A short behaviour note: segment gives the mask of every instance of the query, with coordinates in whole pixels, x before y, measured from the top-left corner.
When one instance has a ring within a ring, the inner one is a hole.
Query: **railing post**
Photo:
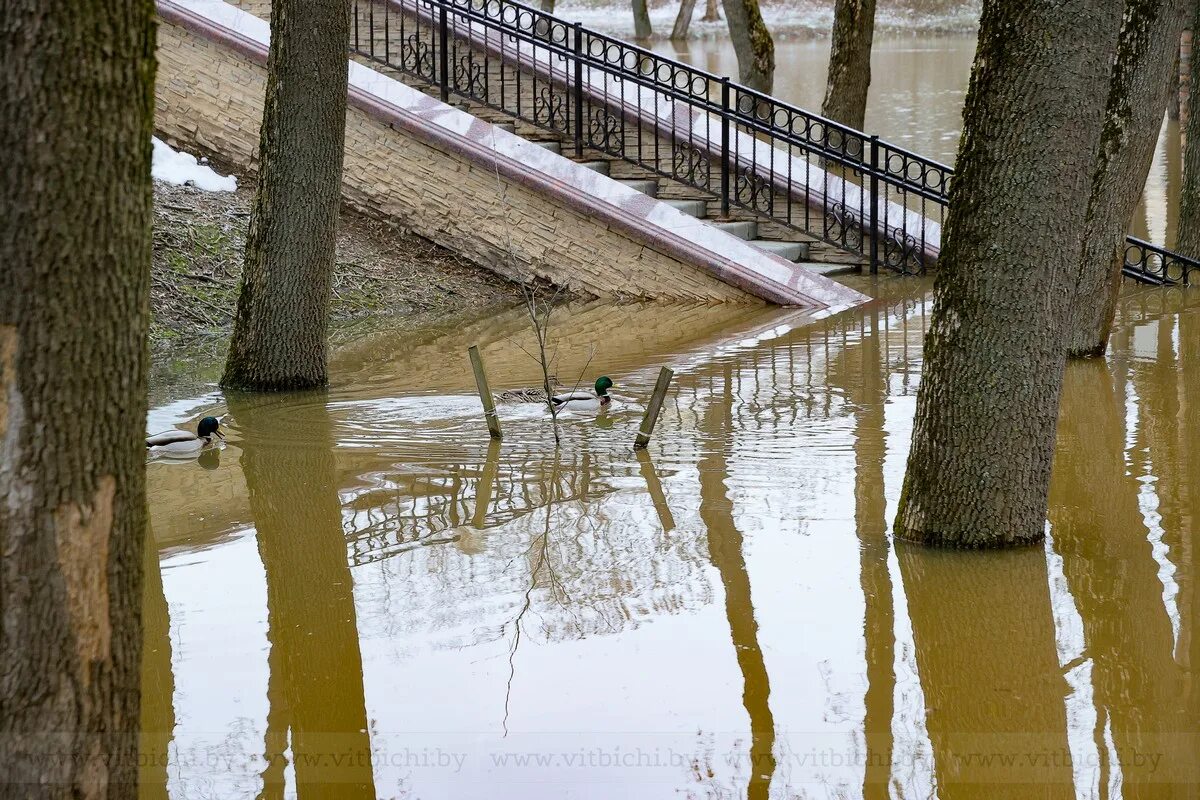
[[[722,134],[720,159],[721,197],[721,215],[724,219],[729,216],[730,210],[730,101],[730,82],[728,77],[722,77],[722,101],[721,130]]]
[[[575,111],[574,128],[575,154],[577,158],[582,158],[583,152],[583,99],[584,95],[583,86],[583,32],[582,25],[576,21],[574,25],[574,47],[575,59],[574,82],[574,103]]]
[[[878,273],[878,192],[879,187],[878,174],[878,164],[879,142],[878,136],[871,136],[870,141],[870,199],[869,221],[870,239],[870,272],[873,276]]]
[[[439,13],[438,32],[440,99],[444,103],[449,101],[449,65],[447,11],[444,0],[439,5]]]

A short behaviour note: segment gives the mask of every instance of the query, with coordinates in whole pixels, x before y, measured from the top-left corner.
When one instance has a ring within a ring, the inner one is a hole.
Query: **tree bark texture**
[[[1178,232],[1175,249],[1185,255],[1200,258],[1200,91],[1195,90],[1200,84],[1200,60],[1193,52],[1188,60],[1188,89],[1185,101],[1187,111],[1182,116],[1187,118],[1180,124],[1184,130],[1183,181],[1181,192]],[[1200,30],[1200,7],[1198,7],[1192,26],[1193,31]]]
[[[674,41],[683,40],[687,38],[695,8],[696,0],[681,0],[679,10],[670,35],[670,39]]]
[[[1121,0],[1067,0],[1052,5],[986,1],[964,114],[964,122],[935,289],[935,306],[926,340],[912,444],[895,526],[898,538],[936,545],[970,548],[1014,546],[1042,540],[1065,351],[1065,335],[1086,209],[1086,198],[1096,157],[1113,52],[1122,17]]]
[[[705,12],[701,21],[710,22],[720,21],[719,3],[718,0],[706,0]]]
[[[1127,229],[1143,192],[1171,86],[1170,76],[1190,0],[1143,0],[1127,3],[1111,78],[1101,138],[1094,169],[1082,250],[1079,258],[1072,319],[1067,346],[1069,357],[1101,356],[1106,348],[1121,281]]]
[[[723,0],[726,19],[739,67],[739,82],[752,89],[768,94],[772,91],[775,63],[774,42],[761,14],[758,0]]]
[[[822,106],[822,116],[859,130],[863,130],[868,91],[871,78],[871,56],[875,10],[875,0],[836,0],[830,58],[825,96]]]
[[[635,29],[634,35],[636,39],[647,39],[651,37],[653,33],[648,10],[647,0],[632,0],[632,7]]]
[[[538,4],[538,8],[545,13],[553,14],[555,10],[555,0],[539,0]]]
[[[148,308],[152,208],[150,171],[155,69],[154,4],[148,0],[58,2],[7,0],[0,8],[0,196],[5,207],[0,215],[0,781],[0,794],[47,798],[120,798],[136,796],[141,636],[140,615],[145,502],[144,486]]]
[[[222,386],[255,391],[289,390],[324,385],[327,380],[327,329],[343,158],[348,72],[349,5],[343,0],[277,0],[271,6],[271,36],[265,104],[259,151],[260,169],[258,189],[251,212],[245,252],[245,268]]]

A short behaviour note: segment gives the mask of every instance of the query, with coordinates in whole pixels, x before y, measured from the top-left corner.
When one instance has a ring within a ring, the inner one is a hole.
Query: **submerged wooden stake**
[[[666,367],[662,367],[651,398],[647,408],[634,444],[635,449],[640,449],[647,446],[657,422],[666,393],[673,376],[673,371]]]
[[[501,439],[502,435],[499,421],[496,411],[493,397],[488,384],[486,375],[478,347],[473,345],[468,350],[479,394],[481,398],[490,435],[494,439]]]

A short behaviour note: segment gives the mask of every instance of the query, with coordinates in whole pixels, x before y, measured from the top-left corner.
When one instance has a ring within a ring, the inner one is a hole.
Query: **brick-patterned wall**
[[[507,179],[457,154],[447,153],[352,108],[348,111],[343,196],[352,208],[395,222],[484,266],[512,278],[526,279],[534,275],[573,289],[600,296],[618,295],[666,299],[760,302],[742,290],[722,282],[701,269],[660,252],[578,209],[566,207],[525,185]],[[159,62],[156,127],[168,140],[214,153],[239,167],[254,169],[266,69],[241,54],[165,21],[159,25]]]

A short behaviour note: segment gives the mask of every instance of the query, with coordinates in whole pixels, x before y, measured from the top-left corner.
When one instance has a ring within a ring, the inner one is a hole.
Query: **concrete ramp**
[[[865,296],[742,240],[662,202],[438,100],[359,63],[351,62],[343,196],[352,207],[375,217],[393,221],[514,280],[544,279],[587,295],[713,302],[761,302],[816,308],[843,308],[867,301]],[[221,0],[159,0],[159,62],[156,127],[170,142],[206,150],[242,168],[254,169],[265,84],[269,23]]]

